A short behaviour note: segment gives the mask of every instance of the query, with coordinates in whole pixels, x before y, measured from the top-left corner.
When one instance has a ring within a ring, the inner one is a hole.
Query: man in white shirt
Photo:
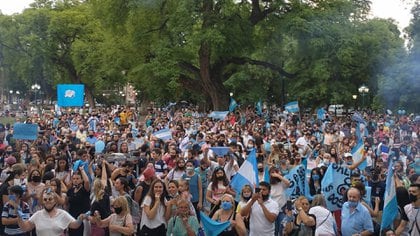
[[[420,235],[420,185],[418,184],[411,184],[408,190],[409,194],[409,199],[411,203],[406,205],[403,210],[402,219],[396,231],[396,235],[399,236],[399,235],[403,235],[404,230],[408,224],[408,232],[410,236],[419,235]]]
[[[275,222],[278,214],[280,210],[278,203],[270,198],[270,193],[271,187],[269,183],[262,181],[259,185],[259,189],[256,189],[256,192],[244,207],[242,208],[241,213],[243,215],[250,215],[250,229],[249,236],[274,235],[275,229]]]

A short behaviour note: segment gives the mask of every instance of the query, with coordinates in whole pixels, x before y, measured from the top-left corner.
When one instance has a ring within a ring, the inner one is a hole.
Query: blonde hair
[[[103,189],[103,185],[101,181],[102,180],[97,179],[94,181],[93,188],[94,195],[97,201],[102,200],[105,192]]]
[[[121,196],[117,197],[113,202],[113,205],[118,204],[120,207],[121,205],[122,210],[121,214],[124,215],[128,214],[129,212],[130,214],[128,207],[128,202],[125,196]]]

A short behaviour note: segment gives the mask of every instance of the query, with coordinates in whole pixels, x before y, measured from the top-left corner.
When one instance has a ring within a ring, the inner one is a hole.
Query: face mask
[[[114,210],[116,214],[120,214],[122,211],[122,207],[116,207],[118,208],[114,208]]]
[[[32,176],[32,181],[37,183],[41,182],[41,176]]]
[[[350,166],[351,164],[352,166],[352,162],[350,161],[345,163]]]
[[[348,201],[348,203],[349,207],[354,208],[356,208],[358,204],[358,202],[356,201]]]
[[[415,202],[417,201],[417,196],[413,195],[414,194],[409,194],[409,198],[410,202],[414,203]]]
[[[231,202],[222,202],[221,207],[223,210],[230,210],[232,207],[233,206]]]
[[[185,169],[189,172],[193,172],[194,170],[194,168],[192,167],[188,167]]]
[[[281,170],[281,172],[283,176],[288,174],[290,172],[287,170]]]
[[[219,176],[218,175],[217,180],[220,181],[224,180],[224,176]]]
[[[247,149],[251,149],[255,147],[254,146],[249,144],[247,145]]]
[[[267,201],[269,199],[269,195],[262,195],[262,197],[263,201]]]
[[[318,181],[320,178],[320,176],[318,175],[313,175],[312,178],[314,181]]]
[[[260,172],[263,172],[265,170],[262,168],[258,168],[259,173]]]
[[[324,164],[327,165],[331,164],[330,163],[330,161],[328,160],[324,160]]]
[[[93,138],[95,136],[93,135],[89,135],[90,138]]]
[[[247,201],[251,198],[252,194],[250,193],[246,193],[248,194],[243,194],[242,197],[245,198],[243,199]]]

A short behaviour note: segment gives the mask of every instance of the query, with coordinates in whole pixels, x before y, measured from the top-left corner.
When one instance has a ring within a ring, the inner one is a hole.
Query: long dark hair
[[[168,195],[167,192],[165,183],[161,180],[160,179],[156,179],[151,183],[149,191],[147,194],[151,199],[150,209],[151,208],[154,206],[155,202],[155,196],[154,187],[157,183],[161,183],[163,186],[163,191],[160,197],[160,202],[164,207],[165,205],[165,197]]]
[[[229,181],[226,176],[226,174],[223,168],[224,167],[216,167],[214,171],[213,172],[211,180],[212,184],[212,189],[213,191],[217,189],[218,187],[218,182],[217,178],[216,173],[220,171],[223,171],[224,178],[223,180],[223,184],[224,186],[228,186],[229,185]]]

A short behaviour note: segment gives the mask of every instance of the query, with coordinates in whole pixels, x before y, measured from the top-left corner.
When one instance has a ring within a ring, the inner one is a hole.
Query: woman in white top
[[[35,212],[29,220],[22,220],[22,214],[18,213],[18,224],[21,229],[26,232],[36,229],[36,235],[63,235],[66,228],[76,229],[80,227],[83,221],[82,221],[86,216],[83,214],[78,217],[78,220],[74,219],[67,211],[60,209],[56,207],[57,203],[57,195],[51,188],[47,188],[41,195],[43,200],[44,205],[44,209]]]
[[[151,183],[150,189],[143,202],[141,206],[142,208],[142,213],[140,227],[140,235],[166,235],[166,224],[165,213],[166,209],[165,202],[165,197],[167,194],[165,184],[162,180],[156,179]]]
[[[316,225],[315,236],[332,236],[336,235],[335,230],[335,221],[334,217],[330,211],[326,208],[326,203],[325,199],[322,194],[316,194],[312,202],[312,206],[309,211],[309,214],[311,214],[315,215],[316,219]]]
[[[127,200],[125,196],[120,196],[114,200],[113,205],[114,213],[108,217],[102,220],[100,215],[98,211],[95,211],[94,216],[89,219],[98,226],[103,228],[107,227],[109,228],[110,236],[132,235],[134,232],[134,228],[132,218],[128,208],[128,204]]]

